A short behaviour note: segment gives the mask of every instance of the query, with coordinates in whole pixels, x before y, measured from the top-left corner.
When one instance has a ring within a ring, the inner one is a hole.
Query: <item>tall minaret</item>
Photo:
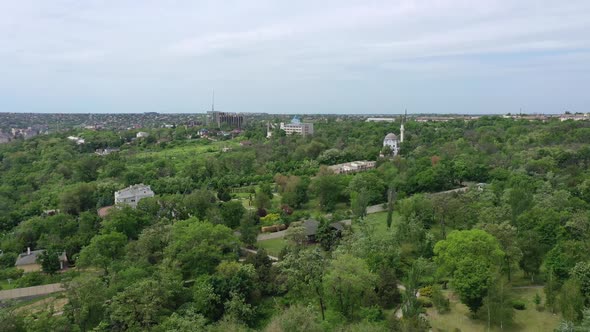
[[[404,141],[404,131],[405,131],[404,127],[404,123],[407,116],[407,110],[406,108],[404,117],[402,118],[400,130],[400,143],[403,143]]]

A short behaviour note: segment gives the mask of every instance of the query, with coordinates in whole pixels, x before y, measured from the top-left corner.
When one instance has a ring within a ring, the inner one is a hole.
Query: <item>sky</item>
[[[309,0],[287,1],[273,0],[223,1],[83,0],[0,0],[0,112],[107,112],[202,112],[211,109],[211,94],[215,90],[215,110],[232,112],[398,114],[407,109],[409,113],[457,113],[480,114],[517,112],[534,113],[590,112],[590,0],[551,1],[537,0],[443,0],[433,1]]]

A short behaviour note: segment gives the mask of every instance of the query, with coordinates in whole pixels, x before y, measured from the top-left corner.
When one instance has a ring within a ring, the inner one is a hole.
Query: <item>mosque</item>
[[[388,147],[391,151],[392,152],[388,155],[381,154],[381,157],[397,156],[398,155],[400,151],[400,146],[402,142],[403,144],[404,138],[404,130],[405,132],[404,125],[405,120],[402,120],[400,128],[400,133],[399,140],[397,135],[393,133],[388,133],[385,137],[383,141],[383,147]]]

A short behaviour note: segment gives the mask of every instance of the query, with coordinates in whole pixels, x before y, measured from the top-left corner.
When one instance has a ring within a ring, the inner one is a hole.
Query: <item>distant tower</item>
[[[402,118],[400,130],[400,143],[403,143],[404,141],[404,133],[405,131],[404,124],[406,120],[407,114],[407,110],[406,108],[404,117]]]
[[[215,98],[215,93],[213,89],[212,94],[212,100],[211,111],[214,112],[215,112],[214,108]]]

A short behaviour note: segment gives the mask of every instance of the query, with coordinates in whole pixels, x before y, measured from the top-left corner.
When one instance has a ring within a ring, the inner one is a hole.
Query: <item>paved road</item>
[[[57,292],[64,291],[64,289],[60,283],[54,283],[45,285],[13,289],[0,291],[0,301],[5,300],[21,298],[25,297],[29,297],[40,296]]]
[[[242,247],[241,249],[245,251],[253,254],[257,254],[257,251],[255,250]],[[270,257],[268,258],[274,261],[278,261],[279,260],[278,257],[273,256],[269,255],[266,256]]]

